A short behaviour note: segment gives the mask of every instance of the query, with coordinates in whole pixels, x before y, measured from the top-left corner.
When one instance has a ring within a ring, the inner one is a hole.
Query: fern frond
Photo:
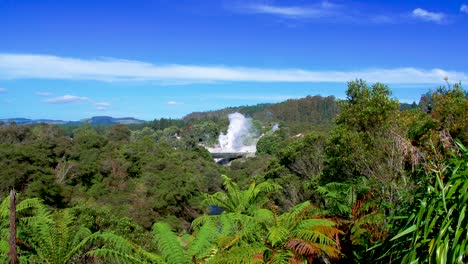
[[[178,239],[177,235],[173,233],[168,225],[164,223],[154,223],[153,228],[154,240],[157,247],[165,261],[170,264],[177,264],[190,263],[191,259],[186,255]]]
[[[226,264],[239,264],[244,263],[248,264],[255,263],[263,263],[263,258],[257,256],[262,256],[264,251],[267,250],[265,246],[261,244],[254,244],[256,245],[249,244],[245,245],[231,248],[231,249],[223,252],[219,252],[209,261],[213,263]]]
[[[107,248],[97,248],[99,249],[92,250],[86,253],[86,255],[87,255],[99,258],[101,260],[106,260],[110,262],[111,263],[147,263],[138,259],[133,256],[120,252],[119,251]]]
[[[273,245],[271,246],[276,246],[286,240],[289,236],[289,230],[286,228],[282,226],[274,226],[269,229],[268,237],[267,237],[270,242]]]
[[[195,238],[191,244],[188,252],[190,256],[194,256],[198,259],[203,258],[208,255],[211,250],[215,247],[214,242],[219,235],[218,229],[212,220],[207,221],[197,230],[193,234]]]

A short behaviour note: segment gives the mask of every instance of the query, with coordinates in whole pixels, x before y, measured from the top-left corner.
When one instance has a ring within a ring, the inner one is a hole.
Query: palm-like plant
[[[368,181],[364,178],[361,178],[354,183],[340,183],[334,182],[318,187],[318,192],[321,194],[324,201],[325,209],[335,217],[339,223],[340,230],[344,231],[344,240],[341,246],[344,252],[348,252],[347,256],[354,256],[357,262],[362,262],[369,254],[366,250],[371,247],[377,242],[384,240],[386,236],[386,224],[383,213],[380,207],[381,201],[370,189]]]
[[[320,186],[316,189],[323,199],[326,207],[332,214],[344,218],[351,218],[352,209],[354,205],[357,201],[357,188],[354,184],[348,183],[344,183],[332,182],[322,186]]]
[[[208,261],[216,252],[216,247],[214,243],[215,239],[220,236],[216,227],[212,221],[206,221],[201,227],[196,229],[191,235],[185,235],[181,237],[178,236],[173,232],[168,224],[160,222],[153,225],[153,229],[154,241],[161,255],[161,263],[177,264],[194,263],[203,263]]]
[[[67,209],[62,211],[53,213],[45,212],[37,217],[34,221],[30,221],[28,230],[28,234],[25,241],[30,244],[36,253],[29,259],[34,263],[67,263],[75,256],[80,253],[91,238],[92,234],[90,230],[83,227],[77,226],[74,225],[74,218]]]
[[[267,249],[263,254],[266,262],[271,263],[285,263],[293,261],[297,263],[304,261],[311,263],[314,258],[324,256],[331,258],[338,258],[340,253],[338,242],[338,235],[342,233],[339,229],[335,227],[336,223],[330,220],[318,218],[313,209],[309,200],[294,207],[288,212],[278,215],[274,215],[272,220],[272,225],[267,227]]]
[[[310,202],[303,203],[293,208],[289,212],[282,214],[277,213],[275,207],[264,208],[268,201],[268,194],[280,189],[278,185],[266,182],[257,185],[253,183],[247,190],[242,190],[226,176],[224,176],[227,193],[218,193],[207,197],[206,201],[211,205],[219,206],[225,210],[220,216],[203,216],[193,221],[193,226],[203,226],[207,224],[216,226],[218,230],[214,238],[217,254],[210,260],[216,263],[250,263],[254,262],[279,263],[293,261],[309,261],[318,256],[338,257],[339,251],[336,239],[340,232],[333,221],[317,218],[314,214]]]
[[[266,181],[259,184],[252,183],[247,190],[241,190],[238,185],[228,177],[222,174],[223,182],[227,192],[218,192],[212,195],[205,195],[205,201],[211,206],[217,206],[223,209],[225,212],[236,213],[251,215],[260,208],[264,207],[269,200],[268,195],[283,188],[277,184]]]
[[[18,239],[21,245],[28,250],[20,251],[20,262],[37,263],[69,263],[77,258],[89,256],[108,260],[114,263],[147,263],[151,261],[157,262],[159,260],[158,256],[145,251],[127,240],[114,234],[107,232],[99,232],[93,233],[88,229],[75,223],[75,218],[68,209],[51,213],[48,209],[39,199],[26,199],[19,203],[16,208],[18,218]],[[0,205],[0,261],[7,262],[8,242],[7,244],[8,232],[9,198],[5,198]]]
[[[76,258],[82,258],[88,256],[95,257],[99,259],[106,259],[115,263],[147,263],[151,261],[158,262],[159,257],[146,251],[122,237],[109,232],[100,232],[92,233],[89,229],[75,223],[75,217],[68,209],[51,213],[46,212],[36,218],[35,221],[29,223],[29,231],[27,240],[30,244],[36,253],[30,257],[29,262],[38,263],[63,264],[68,263]]]
[[[41,200],[36,198],[31,199],[26,199],[22,201],[16,205],[16,214],[20,225],[17,226],[18,230],[18,233],[24,233],[25,231],[26,223],[33,222],[37,219],[36,215],[40,215],[48,209],[42,204]],[[2,201],[0,205],[0,261],[3,263],[8,262],[9,257],[8,254],[9,247],[8,243],[9,231],[10,198],[8,197]],[[20,256],[20,261],[26,259]]]

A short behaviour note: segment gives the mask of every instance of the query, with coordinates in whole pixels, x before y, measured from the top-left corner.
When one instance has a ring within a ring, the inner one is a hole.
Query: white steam
[[[211,152],[220,152],[218,153],[227,152],[237,152],[256,153],[256,147],[254,138],[255,134],[253,127],[251,118],[247,118],[241,114],[236,112],[236,113],[229,114],[228,118],[230,123],[226,134],[222,133],[219,137],[219,146],[214,148],[207,149]],[[249,140],[253,144],[247,144]]]
[[[271,131],[274,132],[278,130],[279,128],[279,124],[277,123],[276,122],[273,126]]]

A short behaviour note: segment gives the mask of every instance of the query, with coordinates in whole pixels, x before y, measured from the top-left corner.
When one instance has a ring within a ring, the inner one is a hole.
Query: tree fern
[[[213,242],[217,237],[219,233],[217,227],[214,222],[210,219],[203,224],[199,229],[193,232],[194,239],[190,245],[188,250],[188,254],[198,260],[202,260],[207,259],[211,257],[211,253],[216,250],[216,248],[213,243]]]
[[[160,256],[156,254],[149,252],[134,244],[122,237],[114,234],[110,232],[106,232],[100,233],[94,233],[91,239],[93,244],[102,243],[103,246],[92,250],[86,253],[87,255],[97,257],[102,260],[106,260],[113,263],[164,263],[164,259]]]
[[[25,232],[26,224],[36,221],[39,215],[46,215],[47,209],[42,203],[40,199],[32,198],[34,199],[26,199],[18,203],[16,206],[17,220],[18,218],[19,225],[17,225],[18,234]],[[7,262],[8,256],[8,243],[7,243],[9,235],[9,220],[10,200],[9,196],[0,203],[0,260],[6,260],[2,262]],[[20,255],[20,261],[25,257],[21,255],[25,253],[25,252],[18,251]]]
[[[153,225],[154,241],[162,257],[166,263],[173,264],[179,264],[190,263],[191,261],[190,257],[186,253],[180,244],[178,236],[172,232],[170,227],[166,224],[161,222]]]
[[[281,189],[281,186],[270,182],[265,182],[258,184],[252,183],[247,190],[240,190],[237,184],[232,181],[229,177],[222,175],[227,192],[218,192],[212,195],[205,195],[205,202],[210,205],[214,205],[223,208],[226,212],[250,213],[264,206],[267,201],[268,203],[268,195]]]
[[[83,248],[92,239],[92,232],[83,227],[76,226],[74,222],[75,218],[67,209],[55,212],[51,218],[49,214],[37,215],[34,221],[29,221],[27,242],[31,244],[34,249],[36,254],[31,257],[34,262],[55,263],[68,263],[69,260],[76,255],[82,253]]]

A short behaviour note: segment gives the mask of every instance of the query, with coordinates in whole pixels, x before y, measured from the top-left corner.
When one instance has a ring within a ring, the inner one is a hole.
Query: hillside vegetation
[[[72,126],[39,124],[29,125],[0,125],[0,223],[0,258],[4,263],[9,261],[10,190],[16,190],[16,246],[19,263],[313,263],[464,263],[468,261],[468,219],[467,215],[468,193],[468,95],[460,84],[440,88],[422,95],[418,105],[402,105],[394,98],[386,85],[378,83],[371,85],[362,80],[349,82],[345,101],[332,97],[310,96],[274,104],[237,107],[208,112],[192,113],[181,119],[159,119],[141,124],[98,126],[87,124]],[[216,164],[203,145],[213,145],[228,126],[228,113],[239,112],[252,118],[255,127],[262,136],[258,142],[256,157],[234,160],[229,167]],[[271,130],[276,123],[280,125],[278,130]]]

